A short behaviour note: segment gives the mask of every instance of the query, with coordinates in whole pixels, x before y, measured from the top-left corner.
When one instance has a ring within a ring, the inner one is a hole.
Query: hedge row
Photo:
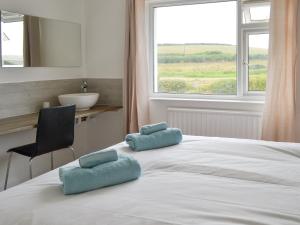
[[[197,54],[182,55],[178,54],[159,54],[158,57],[158,63],[166,64],[177,63],[193,63],[214,62],[228,62],[235,61],[236,59],[236,54],[225,53],[217,51],[207,51],[209,52],[205,52]],[[265,54],[252,54],[254,55],[250,55],[250,60],[267,60],[268,56]]]
[[[185,80],[181,79],[174,79],[170,80],[159,80],[159,92],[167,93],[171,93],[184,94],[184,93],[191,94],[211,94],[220,95],[218,94],[235,95],[236,93],[236,79],[223,79],[207,84],[196,86],[190,81]],[[264,91],[266,85],[266,81],[264,77],[255,77],[250,79],[250,90],[255,91]]]

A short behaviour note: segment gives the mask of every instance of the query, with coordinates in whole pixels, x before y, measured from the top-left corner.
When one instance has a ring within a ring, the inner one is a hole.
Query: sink
[[[99,98],[99,93],[78,93],[74,94],[69,94],[59,95],[58,97],[60,104],[64,106],[67,105],[76,105],[76,111],[82,111],[87,110],[96,104]]]

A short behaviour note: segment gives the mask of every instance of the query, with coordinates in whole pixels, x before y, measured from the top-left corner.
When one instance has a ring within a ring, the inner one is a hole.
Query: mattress
[[[180,145],[154,150],[142,152],[131,152],[124,142],[114,146],[120,153],[131,155],[139,161],[142,167],[143,175],[138,180],[77,195],[65,196],[62,192],[57,169],[8,190],[0,193],[0,225],[7,225],[99,225],[198,225],[202,224],[211,225],[243,224],[248,225],[287,225],[300,224],[300,145],[291,143],[279,143],[245,140],[186,136]]]

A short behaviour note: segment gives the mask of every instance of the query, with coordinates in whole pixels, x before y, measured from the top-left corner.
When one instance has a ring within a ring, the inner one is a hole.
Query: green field
[[[201,94],[221,94],[236,95],[236,50],[235,46],[227,45],[189,44],[187,45],[158,45],[158,86],[159,92],[172,93]],[[249,50],[251,51],[249,66],[249,90],[256,91],[263,91],[265,88],[267,68],[267,50],[263,49],[252,49]]]

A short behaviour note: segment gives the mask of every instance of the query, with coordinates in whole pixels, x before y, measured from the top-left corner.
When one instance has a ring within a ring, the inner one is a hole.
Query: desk
[[[14,133],[27,130],[34,129],[37,125],[38,117],[38,113],[32,113],[34,114],[30,114],[0,119],[0,135],[2,135]],[[116,111],[122,108],[121,106],[112,106],[104,105],[102,106],[95,106],[88,110],[84,111],[80,111],[76,112],[75,118],[81,121],[81,119],[89,117],[94,116],[100,113],[112,111]]]

